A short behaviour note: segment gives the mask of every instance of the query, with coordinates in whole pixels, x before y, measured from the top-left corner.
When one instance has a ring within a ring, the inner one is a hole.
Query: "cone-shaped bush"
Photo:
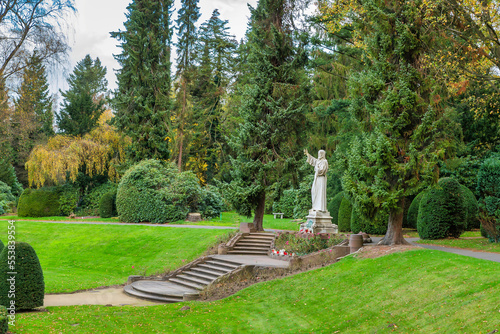
[[[338,215],[338,226],[339,232],[349,232],[351,229],[351,219],[352,205],[349,200],[345,197],[343,197],[343,198],[340,205]]]
[[[102,196],[99,205],[99,214],[101,218],[108,218],[113,217],[117,215],[116,208],[116,191],[112,191],[107,193]]]
[[[344,193],[342,192],[337,193],[328,204],[328,210],[330,213],[331,218],[332,216],[332,224],[334,224],[338,225],[338,215],[341,203],[343,198],[344,198]]]
[[[481,226],[491,242],[500,242],[500,156],[495,156],[485,160],[481,165],[480,169],[477,175],[477,190],[479,193],[480,198],[478,203],[481,217]]]
[[[408,210],[407,217],[407,221],[408,227],[413,228],[417,228],[418,209],[419,209],[420,202],[424,193],[425,192],[421,192],[414,198]]]
[[[425,239],[440,239],[450,237],[458,238],[466,228],[467,224],[467,211],[464,192],[461,185],[456,181],[450,178],[444,178],[439,181],[437,186],[426,191],[421,200],[418,212],[417,228],[420,238]]]
[[[466,187],[462,185],[461,188],[463,192],[467,211],[467,230],[470,230],[480,228],[480,223],[478,219],[478,203],[472,191]]]
[[[43,306],[44,294],[44,281],[43,272],[38,258],[34,249],[28,243],[22,242],[16,242],[12,245],[7,245],[0,254],[0,304],[9,307],[11,304],[11,300],[15,300],[15,307],[16,311],[33,309],[37,307]],[[15,297],[12,292],[11,278],[15,278]],[[15,251],[15,262],[8,258],[10,256],[9,251]],[[14,271],[17,274],[7,274]]]

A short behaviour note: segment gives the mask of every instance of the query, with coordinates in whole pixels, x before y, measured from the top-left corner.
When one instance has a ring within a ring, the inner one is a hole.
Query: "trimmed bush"
[[[8,280],[12,275],[6,274],[9,272],[18,272],[15,276],[15,307],[16,311],[33,309],[37,307],[43,306],[44,294],[44,281],[43,272],[38,258],[34,249],[28,243],[22,242],[15,242],[14,245],[9,245],[3,249],[0,255],[0,305],[8,307],[11,305],[11,299],[9,298],[10,284]],[[8,262],[8,251],[11,246],[15,246],[15,265],[13,268]]]
[[[425,192],[421,192],[414,198],[408,210],[407,217],[407,223],[408,227],[413,228],[417,228],[417,223],[418,213],[420,202],[424,193]]]
[[[163,223],[186,219],[187,213],[201,210],[202,215],[209,216],[217,216],[220,212],[218,208],[223,206],[211,191],[204,191],[199,185],[195,174],[190,171],[179,173],[177,167],[171,163],[164,164],[157,160],[144,160],[131,167],[122,178],[117,190],[116,205],[121,221],[136,223],[142,222]]]
[[[345,197],[343,197],[343,198],[340,205],[338,215],[338,226],[339,232],[349,232],[351,229],[351,223],[352,205],[349,200]]]
[[[116,195],[118,184],[111,182],[107,182],[95,187],[94,187],[89,191],[87,191],[85,195],[81,204],[81,208],[79,208],[79,213],[83,215],[89,215],[93,216],[99,214],[99,209],[101,200],[104,195],[110,192],[114,192]]]
[[[342,201],[344,197],[344,192],[340,192],[337,194],[329,201],[328,206],[328,211],[329,211],[332,218],[332,224],[334,224],[338,225],[338,219],[340,206]]]
[[[102,218],[109,218],[113,217],[117,215],[116,208],[116,191],[112,191],[105,194],[101,197],[100,205],[99,206],[99,216]]]
[[[219,217],[225,206],[224,201],[217,188],[210,186],[206,186],[205,188],[201,187],[201,196],[200,200],[198,204],[198,212],[201,213],[203,219],[209,219]]]
[[[449,237],[458,238],[467,227],[467,210],[464,192],[461,188],[462,186],[456,181],[450,178],[443,178],[439,180],[438,185],[426,191],[421,199],[418,212],[417,229],[421,239],[440,239]]]
[[[60,189],[53,187],[46,187],[38,189],[25,189],[20,197],[18,205],[18,217],[35,217],[56,216],[60,215],[59,198],[61,193]]]
[[[382,235],[386,234],[387,230],[388,220],[388,215],[382,215],[373,219],[369,220],[365,218],[359,213],[357,209],[353,207],[351,214],[351,229],[352,233],[356,233],[363,232],[370,234],[377,234]]]
[[[5,306],[0,305],[0,334],[3,334],[7,333],[8,329],[8,312]]]
[[[463,192],[467,211],[467,225],[466,229],[469,230],[480,228],[480,223],[478,219],[478,203],[472,191],[466,187],[462,185],[461,188]]]
[[[61,193],[59,199],[59,210],[61,215],[67,216],[76,211],[77,206],[79,198],[79,193],[78,189],[73,187],[67,184],[61,187]]]
[[[481,225],[491,242],[500,242],[500,157],[497,156],[486,159],[481,166],[477,176],[477,190],[480,195],[479,206],[479,216],[481,221]]]

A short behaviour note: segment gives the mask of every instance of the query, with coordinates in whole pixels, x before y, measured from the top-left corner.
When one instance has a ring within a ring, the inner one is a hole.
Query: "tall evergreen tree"
[[[197,52],[197,69],[193,82],[192,94],[193,100],[193,117],[196,121],[191,142],[192,150],[197,155],[191,154],[188,163],[188,168],[195,171],[201,180],[208,182],[217,174],[221,161],[222,149],[225,144],[220,125],[223,109],[223,100],[227,94],[227,90],[232,78],[234,65],[234,59],[237,43],[233,36],[229,34],[228,20],[221,20],[219,11],[215,9],[209,20],[201,24],[198,41],[196,48]],[[190,166],[193,161],[196,166]]]
[[[46,71],[41,59],[36,52],[35,52],[28,61],[28,63],[23,72],[23,79],[19,91],[18,90],[19,97],[15,102],[16,111],[35,115],[37,123],[39,124],[38,132],[43,132],[46,136],[50,136],[54,134],[53,125],[54,118],[52,106],[52,100],[49,96],[49,88]]]
[[[251,8],[250,29],[248,35],[248,83],[242,98],[242,105],[239,111],[242,122],[231,142],[238,155],[233,162],[232,181],[228,188],[233,203],[239,212],[248,216],[254,211],[254,222],[259,230],[263,229],[263,218],[267,193],[288,187],[291,182],[297,182],[298,165],[304,162],[302,151],[305,143],[306,113],[310,111],[310,88],[304,68],[308,58],[302,40],[298,43],[292,36],[293,27],[292,18],[299,1],[289,0],[260,0],[256,8]]]
[[[128,6],[127,20],[125,24],[125,31],[114,32],[110,34],[121,42],[122,53],[115,57],[122,67],[117,74],[118,88],[113,102],[116,110],[116,114],[114,124],[132,139],[131,149],[129,153],[131,159],[135,161],[150,158],[166,159],[170,157],[168,133],[171,105],[170,98],[171,78],[170,69],[171,41],[172,37],[171,18],[173,1],[136,0]]]
[[[105,102],[104,95],[98,95],[105,93],[107,89],[106,68],[102,66],[98,57],[93,61],[89,54],[82,61],[78,62],[68,80],[69,88],[66,92],[61,92],[64,99],[61,110],[56,117],[58,127],[61,132],[72,135],[82,135],[91,131],[97,124],[99,117],[105,111],[104,104]]]
[[[176,21],[178,28],[178,33],[177,54],[178,52],[176,77],[178,86],[176,99],[177,103],[177,111],[176,138],[178,154],[178,169],[182,170],[184,152],[187,146],[187,136],[188,132],[187,125],[192,119],[192,111],[190,107],[190,93],[194,71],[195,49],[197,34],[195,25],[200,16],[198,4],[199,0],[181,0],[182,6],[180,10]]]
[[[349,109],[357,123],[358,132],[350,147],[340,154],[345,164],[345,172],[342,179],[343,189],[354,203],[355,210],[375,224],[388,224],[388,230],[381,244],[406,244],[402,232],[403,215],[406,197],[413,195],[437,180],[439,173],[436,163],[450,152],[456,142],[457,126],[453,121],[452,112],[445,103],[447,95],[446,84],[436,79],[435,67],[427,62],[433,53],[442,50],[441,39],[434,35],[434,29],[442,23],[434,18],[440,14],[440,6],[428,6],[428,2],[419,0],[413,1],[396,0],[381,2],[363,0],[359,2],[346,4],[335,3],[328,15],[339,19],[332,26],[349,24],[357,39],[356,44],[361,47],[364,70],[351,75],[348,84],[351,101]]]

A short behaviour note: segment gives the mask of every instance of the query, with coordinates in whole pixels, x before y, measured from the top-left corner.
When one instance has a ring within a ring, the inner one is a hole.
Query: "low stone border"
[[[228,254],[228,251],[233,250],[234,245],[245,235],[248,235],[248,233],[243,233],[239,232],[241,233],[237,233],[230,241],[225,244],[220,244],[218,248],[218,255],[224,255]]]
[[[180,274],[183,271],[190,269],[190,268],[202,263],[205,263],[206,261],[213,260],[213,256],[205,256],[200,258],[199,258],[181,267],[172,272],[171,272],[161,278],[164,282],[170,278],[173,278]]]

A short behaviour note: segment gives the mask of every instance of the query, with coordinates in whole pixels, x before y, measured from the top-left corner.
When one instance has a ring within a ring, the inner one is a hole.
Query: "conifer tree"
[[[189,131],[187,124],[192,122],[192,111],[190,107],[190,94],[194,70],[195,49],[197,34],[195,25],[200,16],[198,4],[199,0],[181,0],[182,6],[179,12],[178,18],[176,21],[178,29],[178,33],[177,54],[178,52],[176,77],[178,86],[177,90],[176,105],[177,111],[176,138],[178,154],[178,168],[182,171],[183,161],[183,156],[187,146],[187,135]]]
[[[136,161],[149,158],[168,159],[170,155],[168,134],[171,106],[170,97],[171,79],[170,68],[171,42],[172,36],[171,17],[173,1],[136,0],[127,7],[127,20],[124,25],[126,30],[111,33],[111,37],[118,39],[123,52],[115,57],[122,67],[117,74],[118,88],[113,102],[116,110],[115,125],[132,139],[129,154],[131,160]]]
[[[330,28],[349,24],[357,39],[355,44],[361,48],[364,64],[363,71],[351,75],[348,84],[351,101],[349,111],[357,123],[357,132],[349,148],[339,154],[343,159],[345,170],[342,180],[343,189],[353,202],[357,212],[376,224],[388,224],[387,232],[380,244],[406,244],[402,232],[403,215],[406,197],[416,194],[425,187],[437,181],[439,174],[436,163],[451,152],[456,141],[457,127],[452,118],[452,112],[445,103],[447,97],[446,84],[437,80],[434,69],[427,61],[440,47],[440,38],[434,37],[434,28],[441,23],[435,19],[439,14],[439,6],[429,6],[426,1],[404,1],[396,0],[383,2],[363,1],[355,3],[334,2],[327,15],[338,19]],[[390,218],[382,220],[384,216]]]
[[[61,110],[56,117],[58,127],[61,132],[71,135],[82,135],[91,131],[97,124],[99,117],[105,110],[104,106],[105,100],[103,95],[98,95],[105,93],[107,89],[106,68],[102,67],[99,57],[94,60],[88,54],[82,61],[78,62],[68,80],[70,88],[65,92],[61,92],[64,99]]]
[[[291,0],[260,0],[256,8],[251,8],[251,20],[248,35],[247,83],[242,99],[242,104],[239,111],[242,122],[231,141],[232,146],[238,155],[233,161],[232,181],[228,188],[231,200],[239,212],[248,216],[254,211],[254,222],[259,230],[263,229],[263,217],[266,200],[266,193],[288,187],[291,182],[297,182],[297,167],[304,162],[303,152],[306,123],[305,114],[310,111],[310,88],[304,69],[308,57],[302,41],[295,40],[292,35],[292,18],[298,2]]]

